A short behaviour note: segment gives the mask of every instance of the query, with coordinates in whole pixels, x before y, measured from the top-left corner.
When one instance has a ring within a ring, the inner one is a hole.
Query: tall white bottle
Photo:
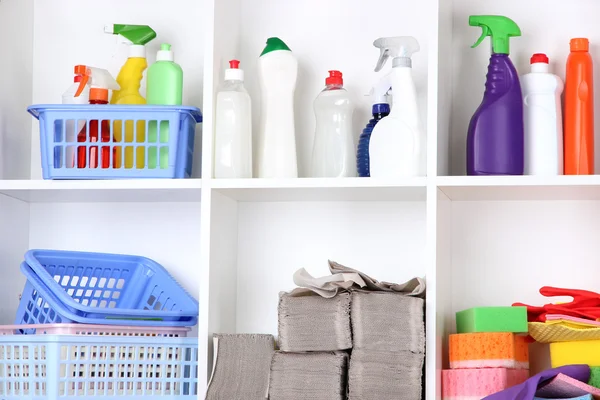
[[[412,64],[411,55],[419,50],[419,45],[415,37],[401,37],[379,38],[373,44],[380,49],[380,56],[375,71],[380,71],[389,57],[393,57],[393,66],[390,76],[393,100],[391,113],[377,124],[372,133],[369,149],[371,177],[411,177],[425,175],[425,163],[424,150],[426,141],[425,134],[421,126],[415,85],[412,76]]]
[[[316,119],[316,127],[311,166],[311,177],[353,177],[357,176],[356,167],[356,151],[352,126],[353,108],[348,92],[343,88],[343,77],[341,71],[329,71],[330,76],[326,80],[326,86],[315,99],[314,108]]]
[[[267,44],[258,61],[258,71],[261,89],[261,112],[260,127],[258,135],[258,147],[256,153],[256,175],[260,178],[296,178],[298,175],[295,136],[294,105],[294,94],[297,80],[298,66],[297,60],[287,45],[280,38],[268,38]]]
[[[531,58],[531,72],[522,76],[520,80],[524,99],[525,156],[525,167],[524,171],[526,175],[563,175],[563,138],[561,96],[564,86],[562,80],[557,76],[549,72],[548,57],[544,54],[534,54]]]
[[[244,71],[239,68],[239,60],[231,60],[229,69],[225,70],[224,82],[217,95],[216,107],[214,147],[214,178],[252,178],[252,133],[251,110],[251,99],[244,86]]]

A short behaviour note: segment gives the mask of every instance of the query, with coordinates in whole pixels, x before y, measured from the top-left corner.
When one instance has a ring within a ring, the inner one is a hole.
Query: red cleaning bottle
[[[591,56],[589,52],[589,41],[585,38],[575,38],[570,41],[571,52],[567,59],[565,89],[564,136],[564,175],[585,175],[594,174],[594,132],[593,65]]]
[[[88,83],[91,85],[89,96],[89,103],[93,105],[100,104],[108,104],[109,94],[109,90],[118,90],[119,86],[107,70],[80,65],[75,68],[75,73],[83,76],[81,83],[75,97],[77,97],[81,94]],[[95,143],[99,141],[106,143],[112,141],[110,122],[107,120],[89,120],[89,132],[87,125],[82,128],[78,134],[77,141]],[[89,146],[89,158],[86,150],[88,146],[78,146],[77,151],[77,168],[98,168],[99,163],[98,150],[98,146]],[[101,168],[107,169],[116,166],[115,154],[117,148],[113,148],[113,155],[111,164],[111,153],[110,146],[101,146]]]

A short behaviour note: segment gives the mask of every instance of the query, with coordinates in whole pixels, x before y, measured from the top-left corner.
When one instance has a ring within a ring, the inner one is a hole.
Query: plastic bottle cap
[[[89,97],[90,101],[107,102],[108,102],[109,97],[109,93],[108,89],[102,88],[91,88]]]
[[[291,50],[287,45],[287,44],[277,37],[272,37],[267,39],[267,43],[266,46],[261,54],[261,56],[273,51],[283,50],[286,51],[291,51]]]
[[[129,51],[128,58],[146,58],[146,47],[143,45],[130,45],[129,47]]]
[[[227,82],[227,80],[231,80],[244,81],[244,71],[241,69],[239,69],[240,61],[238,60],[230,60],[229,62],[230,68],[225,70],[225,74],[224,78]]]
[[[549,60],[546,54],[540,53],[536,53],[535,55],[534,53],[530,60],[530,64],[538,63],[542,63],[549,64]]]
[[[583,52],[589,51],[589,40],[586,38],[572,38],[570,42],[570,50],[573,51],[585,51]]]
[[[161,45],[161,49],[157,53],[157,62],[160,61],[166,61],[173,62],[174,60],[174,54],[172,50],[171,49],[171,45],[166,43]]]
[[[329,73],[329,77],[326,78],[326,84],[327,86],[332,85],[343,85],[343,75],[340,71],[334,70],[330,70]]]

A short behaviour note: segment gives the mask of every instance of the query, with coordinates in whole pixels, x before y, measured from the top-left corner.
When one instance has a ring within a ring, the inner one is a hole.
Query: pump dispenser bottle
[[[381,38],[374,41],[374,46],[380,49],[380,56],[375,71],[381,70],[390,56],[393,58],[393,67],[389,77],[393,92],[393,106],[390,114],[379,121],[373,130],[369,146],[370,162],[370,173],[372,177],[411,177],[425,175],[425,163],[424,152],[425,136],[421,126],[417,100],[416,89],[412,76],[412,63],[411,56],[420,49],[418,42],[414,37],[397,37]]]

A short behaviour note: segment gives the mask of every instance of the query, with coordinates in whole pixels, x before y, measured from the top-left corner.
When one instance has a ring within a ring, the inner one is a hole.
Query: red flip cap
[[[336,70],[332,70],[328,71],[330,75],[326,80],[326,85],[343,85],[343,76],[341,72]]]
[[[531,57],[530,62],[531,64],[538,63],[543,63],[548,64],[549,62],[549,60],[546,54],[540,53],[536,53]]]

